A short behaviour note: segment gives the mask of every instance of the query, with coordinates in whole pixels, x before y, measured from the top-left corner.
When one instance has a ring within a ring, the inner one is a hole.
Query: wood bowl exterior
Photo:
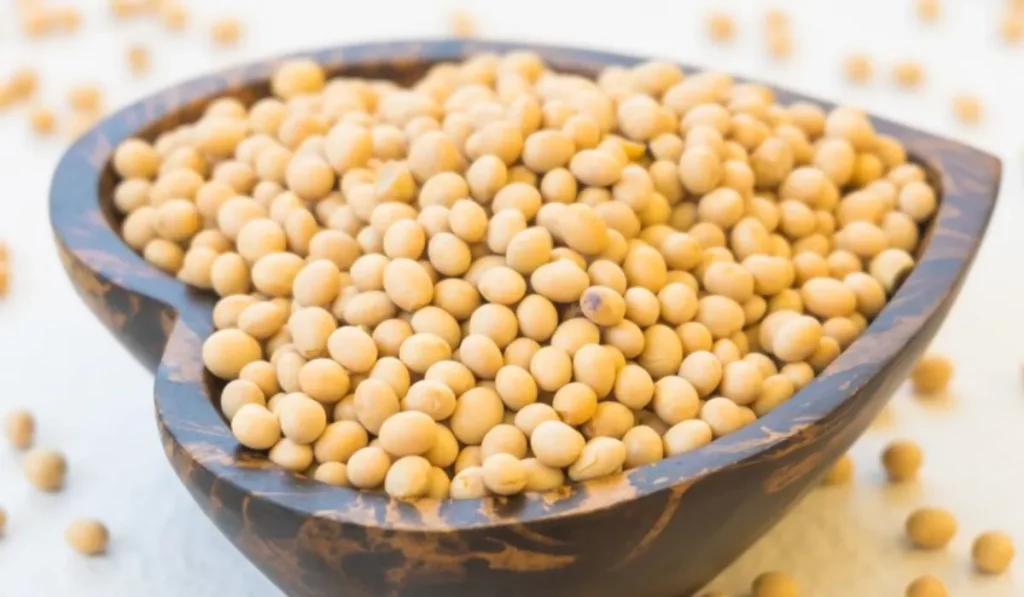
[[[789,401],[754,424],[694,452],[607,479],[579,484],[559,491],[500,500],[398,502],[384,495],[333,487],[279,470],[237,445],[217,408],[218,383],[202,368],[201,343],[211,332],[212,296],[191,290],[147,263],[120,240],[110,197],[115,179],[108,162],[116,143],[132,135],[152,136],[179,123],[195,119],[210,98],[230,94],[248,101],[265,94],[274,62],[262,62],[186,83],[121,110],[77,141],[60,162],[51,188],[51,221],[65,268],[85,302],[139,360],[154,371],[157,419],[168,459],[199,505],[244,554],[290,596],[466,595],[687,595],[699,589],[781,518],[868,426],[931,339],[949,309],[972,262],[992,212],[1000,178],[999,160],[969,147],[875,118],[877,130],[900,138],[916,161],[926,166],[943,197],[917,265],[869,329],[822,374]],[[554,69],[592,75],[605,65],[635,65],[639,58],[576,49],[474,41],[422,41],[347,46],[307,54],[335,73],[409,81],[422,74],[427,66],[476,54],[524,48],[539,52]],[[778,90],[781,103],[808,98]]]

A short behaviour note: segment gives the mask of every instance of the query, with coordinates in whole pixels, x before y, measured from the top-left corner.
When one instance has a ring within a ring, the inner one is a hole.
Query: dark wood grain
[[[999,160],[976,149],[875,118],[878,130],[899,138],[942,190],[941,204],[916,267],[878,319],[825,372],[792,399],[757,422],[702,449],[600,481],[578,484],[557,492],[507,499],[403,503],[383,495],[332,487],[286,473],[239,448],[216,408],[216,385],[202,369],[200,343],[211,331],[212,299],[153,269],[120,240],[111,203],[110,151],[121,139],[138,134],[150,136],[198,116],[210,98],[228,93],[249,100],[264,94],[273,63],[263,62],[183,84],[118,112],[75,143],[60,163],[51,190],[51,221],[68,274],[89,306],[136,357],[155,371],[157,419],[168,458],[202,509],[247,557],[289,595],[434,595],[457,596],[522,595],[686,595],[702,586],[783,516],[865,429],[933,336],[950,307],[972,262],[993,209],[1000,177]],[[525,47],[540,53],[554,69],[594,75],[605,65],[635,65],[639,58],[576,49],[471,41],[424,41],[347,46],[308,54],[336,73],[411,81],[436,62]],[[781,103],[808,98],[779,90]]]

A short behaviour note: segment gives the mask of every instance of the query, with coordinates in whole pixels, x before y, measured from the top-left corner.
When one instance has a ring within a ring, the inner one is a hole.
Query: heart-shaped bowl
[[[940,205],[925,234],[916,265],[887,306],[863,334],[821,374],[785,404],[750,425],[703,448],[601,480],[579,483],[554,492],[504,499],[396,501],[385,494],[334,487],[279,469],[238,445],[217,406],[221,384],[203,369],[201,343],[212,331],[213,296],[192,289],[146,262],[121,240],[112,194],[116,178],[110,164],[113,148],[130,136],[153,138],[161,132],[198,118],[206,103],[230,95],[249,103],[268,94],[268,78],[280,60],[268,60],[181,84],[115,113],[77,141],[67,152],[54,175],[50,199],[52,225],[65,268],[84,301],[135,356],[155,373],[156,414],[167,457],[204,512],[234,544],[288,595],[442,595],[446,596],[523,595],[685,595],[699,589],[777,522],[869,425],[929,342],[951,306],[978,249],[995,204],[1001,169],[998,159],[968,146],[876,118],[875,128],[902,141],[941,194]],[[482,41],[413,41],[345,46],[306,54],[335,75],[381,78],[409,84],[438,62],[457,61],[480,53],[528,49],[539,53],[554,70],[594,76],[606,65],[636,65],[642,58],[580,49]],[[777,102],[815,100],[777,89]]]

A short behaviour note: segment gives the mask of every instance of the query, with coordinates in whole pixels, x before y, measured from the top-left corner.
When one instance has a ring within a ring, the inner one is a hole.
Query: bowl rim
[[[511,498],[399,501],[382,493],[330,486],[283,470],[240,449],[206,389],[201,361],[197,363],[202,333],[211,331],[209,300],[200,299],[181,282],[157,270],[126,244],[102,213],[100,179],[117,144],[157,120],[235,90],[266,82],[275,66],[292,57],[310,57],[333,72],[356,66],[396,66],[461,60],[482,52],[537,51],[554,70],[593,73],[606,66],[631,66],[650,59],[625,54],[532,43],[445,39],[351,44],[256,61],[169,87],[115,112],[77,140],[66,152],[55,171],[50,191],[51,226],[62,248],[110,283],[168,306],[179,315],[156,373],[156,407],[169,458],[182,456],[239,491],[298,514],[386,530],[444,532],[516,524],[583,515],[664,491],[678,492],[713,473],[778,457],[788,443],[832,415],[890,362],[950,300],[950,294],[961,283],[981,241],[995,205],[1001,173],[1000,160],[972,147],[872,116],[877,131],[899,138],[915,161],[925,166],[942,196],[916,267],[868,329],[823,372],[784,404],[744,428],[695,451],[598,480],[574,484],[552,492],[527,494]],[[771,86],[781,104],[805,100],[827,109],[834,104]],[[702,70],[680,63],[686,73]]]

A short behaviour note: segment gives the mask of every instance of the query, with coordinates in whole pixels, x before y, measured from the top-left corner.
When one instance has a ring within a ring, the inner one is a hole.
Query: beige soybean
[[[526,478],[525,491],[540,492],[555,490],[565,484],[564,474],[560,468],[554,468],[543,464],[536,458],[527,458],[520,461],[526,473]]]
[[[526,435],[512,424],[504,423],[491,428],[484,437],[480,445],[481,449],[481,456],[485,461],[494,454],[505,453],[513,456],[518,459],[525,457],[528,449]]]
[[[372,336],[377,349],[381,356],[398,356],[401,351],[401,344],[414,334],[413,326],[408,322],[403,319],[393,318],[395,319],[386,319],[374,328],[374,332]],[[330,339],[328,348],[330,351]]]
[[[584,481],[606,476],[621,470],[626,461],[626,448],[621,440],[610,437],[596,437],[589,440],[584,446],[577,460],[568,467],[568,477],[574,481]]]
[[[511,268],[504,266],[496,266],[488,269],[481,277],[478,284],[478,289],[482,297],[492,303],[504,305],[513,305],[521,300],[527,291],[527,285],[523,276]]]
[[[344,487],[349,485],[346,465],[340,462],[325,462],[327,463],[318,464],[313,474],[314,479],[323,483],[339,487]]]
[[[618,368],[616,362],[615,349],[595,344],[586,344],[572,354],[572,378],[588,385],[596,392],[598,396],[603,397],[609,394],[615,382],[615,374]]]
[[[628,251],[622,267],[630,286],[645,288],[655,293],[661,290],[667,282],[667,266],[661,254],[651,246],[640,244]]]
[[[214,326],[218,329],[222,329],[236,327],[238,318],[243,310],[249,306],[258,302],[258,298],[248,295],[234,295],[225,297],[218,301],[213,310],[213,316]]]
[[[284,252],[274,252],[265,255],[257,260],[254,264],[251,271],[252,284],[258,290],[268,295],[286,297],[291,295],[293,284],[295,279],[304,266],[302,258],[292,253]]]
[[[684,354],[688,354],[698,351],[711,351],[713,344],[713,339],[710,332],[703,324],[693,321],[682,324],[676,328],[676,332],[680,337],[683,344]]]
[[[756,577],[752,586],[752,597],[799,597],[801,593],[799,584],[790,576],[784,572],[776,571],[771,571],[760,574]]]
[[[263,393],[255,383],[245,380],[239,379],[232,381],[226,385],[221,394],[220,399],[221,409],[226,418],[231,421],[240,408],[247,404],[252,404],[265,405],[266,400]]]
[[[260,359],[262,355],[262,350],[258,342],[252,337],[237,329],[224,329],[214,332],[203,344],[203,364],[215,375],[223,379],[235,379],[243,367],[249,363]]]
[[[886,446],[882,454],[881,460],[887,476],[890,482],[896,483],[909,481],[916,478],[923,462],[924,456],[923,452],[917,444],[908,440],[895,440]]]
[[[578,426],[590,420],[596,412],[598,404],[598,398],[594,390],[584,383],[574,382],[565,385],[556,392],[552,401],[551,405],[558,414],[562,421],[574,426]]]
[[[555,468],[564,468],[574,463],[580,456],[586,443],[583,435],[569,425],[560,421],[546,420],[537,425],[530,434],[530,447],[536,458],[545,465]]]
[[[710,425],[716,437],[720,437],[733,432],[753,421],[756,417],[750,409],[740,406],[725,397],[716,397],[710,399],[701,406],[700,417]]]
[[[635,413],[624,405],[615,401],[602,401],[598,405],[591,419],[582,426],[583,433],[588,439],[596,437],[611,437],[619,439],[635,424]]]
[[[916,363],[911,373],[912,386],[915,392],[922,395],[928,395],[940,393],[946,390],[953,375],[953,368],[952,363],[947,357],[936,354],[926,354]]]
[[[406,395],[402,400],[402,406],[404,410],[418,411],[426,414],[436,421],[441,421],[446,419],[455,411],[456,399],[455,393],[450,387],[439,381],[424,379],[411,385]]]
[[[869,272],[882,286],[888,294],[894,294],[914,265],[914,258],[904,250],[891,248],[883,251],[874,257],[869,264]]]
[[[367,446],[369,441],[367,432],[359,423],[349,420],[337,420],[328,425],[314,444],[314,455],[317,461],[321,463],[337,462],[346,463],[356,451]]]
[[[483,305],[475,310],[468,323],[468,333],[472,335],[481,335],[490,338],[500,350],[505,347],[516,338],[518,329],[518,321],[514,312],[504,305],[492,303]]]
[[[737,360],[724,365],[723,373],[719,388],[721,395],[740,405],[749,405],[760,397],[763,385],[763,374],[756,364],[741,360]]]
[[[718,155],[706,147],[694,147],[684,151],[679,164],[679,176],[684,187],[687,191],[696,195],[703,195],[713,191],[723,176],[722,164]]]
[[[530,276],[530,284],[537,293],[554,302],[563,303],[578,301],[589,284],[589,279],[585,271],[570,260],[560,259],[560,260],[540,266],[533,271]]]
[[[378,435],[380,446],[393,456],[400,456],[420,455],[429,451],[435,443],[437,438],[436,424],[428,414],[413,410],[409,410],[397,413],[386,419],[380,428]]]
[[[428,243],[427,252],[431,265],[439,272],[447,276],[459,276],[467,271],[471,263],[471,255],[470,250],[466,243],[451,233],[444,232],[433,236]]]
[[[568,164],[574,153],[575,147],[572,139],[566,134],[560,131],[544,130],[533,133],[526,138],[522,152],[522,162],[529,168],[539,173],[545,173]]]
[[[281,427],[282,434],[288,439],[300,445],[312,444],[322,433],[327,424],[327,416],[324,407],[318,402],[301,393],[292,393],[284,397],[277,412]]]
[[[994,575],[1002,574],[1009,566],[1015,555],[1015,548],[1011,537],[1005,533],[998,531],[987,531],[977,536],[972,545],[972,558],[975,568],[983,574]]]
[[[658,418],[668,425],[675,425],[683,421],[695,418],[700,410],[700,401],[698,392],[690,381],[681,376],[672,375],[658,380],[654,387],[651,404],[651,408]]]
[[[713,345],[711,351],[719,360],[724,365],[728,365],[733,362],[741,359],[743,355],[742,351],[746,350],[748,341],[746,335],[742,333],[738,333],[731,338],[717,340]]]
[[[546,391],[555,391],[570,381],[573,373],[571,356],[565,350],[552,346],[547,346],[540,349],[534,356],[530,364],[530,372],[536,381],[539,388]]]
[[[280,424],[276,415],[260,404],[243,404],[234,414],[231,418],[231,427],[234,437],[243,445],[249,448],[264,450],[273,447],[279,440],[281,436]]]
[[[643,330],[633,322],[628,320],[624,320],[617,325],[606,328],[601,332],[603,340],[605,343],[615,348],[622,354],[624,358],[631,359],[640,355],[643,350],[646,340]]]
[[[353,453],[346,464],[349,483],[356,488],[369,489],[377,488],[383,483],[392,464],[392,460],[385,450],[379,447],[369,446],[359,449]]]
[[[505,347],[503,354],[505,364],[517,366],[525,370],[528,370],[533,357],[540,348],[540,344],[536,341],[525,337],[520,337],[515,340]]]
[[[383,380],[368,378],[359,383],[355,391],[355,410],[358,421],[371,433],[378,434],[385,421],[400,410],[399,400],[393,388]]]
[[[711,442],[713,438],[713,432],[711,426],[706,422],[700,419],[691,419],[677,423],[664,433],[663,438],[664,454],[669,457],[676,456],[699,448]]]
[[[816,351],[823,334],[821,325],[818,320],[808,316],[796,316],[782,323],[771,337],[771,349],[777,358],[786,362],[798,362],[806,360]]]
[[[660,303],[656,294],[648,289],[639,287],[632,287],[627,290],[624,296],[626,304],[626,319],[642,327],[648,327],[656,323],[660,316]]]
[[[655,384],[649,372],[644,368],[635,364],[628,364],[617,371],[613,392],[614,398],[631,409],[638,410],[648,406],[655,394]]]
[[[558,325],[558,311],[550,300],[538,294],[532,294],[525,297],[516,308],[516,315],[520,332],[526,337],[539,341],[547,340],[555,331]],[[580,297],[582,302],[585,297]]]
[[[480,304],[480,295],[474,286],[465,280],[454,278],[449,278],[438,282],[434,288],[433,304],[450,314],[457,320],[461,321],[470,317]]]
[[[709,351],[698,351],[689,354],[685,357],[679,369],[679,376],[691,384],[702,397],[707,397],[717,388],[721,380],[723,372],[722,363]]]
[[[449,359],[452,353],[451,347],[444,339],[430,333],[417,333],[404,340],[400,348],[399,359],[413,372],[423,374],[435,363]]]
[[[827,337],[822,337],[814,353],[809,357],[807,361],[818,374],[830,365],[829,364],[837,358],[841,350],[838,343],[834,339]]]
[[[238,295],[249,292],[251,285],[250,271],[244,259],[239,254],[231,252],[223,252],[217,256],[211,264],[210,275],[210,282],[215,292],[220,296]],[[194,239],[193,245],[197,244]]]
[[[237,326],[242,331],[258,340],[266,340],[278,333],[288,321],[288,312],[284,305],[268,301],[266,302],[259,302],[245,308],[238,316]]]
[[[564,350],[569,356],[573,356],[582,348],[590,344],[597,344],[601,337],[600,329],[585,317],[572,317],[559,325],[551,339],[551,346]]]
[[[578,180],[587,186],[605,187],[610,186],[617,182],[621,176],[624,165],[607,152],[596,149],[584,149],[573,156],[569,163],[569,169]]]
[[[65,531],[65,540],[71,548],[82,555],[91,556],[100,555],[106,551],[109,540],[109,533],[106,527],[99,521],[87,518],[82,518],[74,521]]]
[[[327,348],[331,358],[338,362],[350,372],[359,373],[368,372],[377,361],[378,353],[376,345],[370,335],[360,328],[352,326],[345,326],[333,331],[327,339]]]
[[[301,389],[298,382],[300,370],[307,360],[293,345],[288,344],[284,347],[279,349],[271,358],[271,362],[274,366],[275,370],[281,389],[287,392],[296,392]]]
[[[935,576],[925,575],[915,579],[906,587],[905,597],[949,597],[949,593],[943,582]]]
[[[520,232],[526,229],[527,225],[525,216],[518,210],[503,210],[492,217],[486,227],[486,240],[489,249],[498,254],[506,253],[513,237]]]
[[[921,85],[924,78],[923,68],[920,63],[910,60],[902,60],[894,66],[892,75],[894,80],[900,87],[909,88],[915,88]]]
[[[620,294],[624,294],[627,289],[627,282],[626,277],[620,266],[612,261],[605,259],[599,259],[594,261],[588,266],[587,271],[592,286],[601,286],[609,288]]]
[[[6,414],[3,421],[4,433],[6,439],[13,447],[19,450],[24,450],[30,448],[34,442],[35,424],[34,418],[28,411],[22,410],[15,410]]]
[[[593,255],[601,253],[607,246],[607,227],[605,221],[588,205],[581,203],[573,203],[564,209],[560,215],[557,223],[559,239],[567,246],[584,255]]]
[[[878,314],[884,306],[886,301],[886,292],[881,283],[871,275],[861,272],[853,272],[843,277],[843,282],[854,294],[858,312],[866,317],[872,317]]]
[[[391,357],[384,357],[377,361],[370,373],[369,377],[383,381],[391,387],[395,394],[400,399],[405,397],[411,385],[412,374],[406,364],[397,358]]]
[[[758,396],[755,401],[751,406],[758,416],[763,416],[793,396],[796,389],[791,379],[781,374],[772,374],[765,377]]]
[[[457,461],[459,457],[459,443],[449,428],[439,424],[437,427],[437,436],[434,446],[423,455],[431,464],[438,467],[447,468]]]
[[[429,368],[424,377],[426,380],[439,382],[450,388],[456,396],[463,394],[475,385],[475,380],[473,374],[470,369],[460,362],[449,360],[436,363]]]
[[[307,307],[296,311],[290,316],[287,325],[292,337],[292,342],[296,349],[306,358],[312,358],[320,356],[328,352],[329,339],[337,327],[337,322],[330,312],[320,307]]]
[[[482,334],[472,334],[465,336],[458,350],[460,361],[476,376],[483,379],[494,379],[498,371],[504,364],[503,356],[499,347],[490,337]]]
[[[390,225],[385,232],[383,239],[383,250],[388,257],[394,259],[400,258],[417,259],[421,256],[426,246],[426,235],[422,226],[413,220],[399,220]]]
[[[489,430],[499,424],[504,414],[504,406],[496,392],[486,387],[476,387],[459,396],[455,410],[449,421],[450,428],[457,438],[465,444],[479,445]]]
[[[708,292],[730,298],[738,303],[742,303],[752,298],[754,291],[754,276],[740,264],[728,262],[716,262],[707,267],[704,272],[703,279],[704,286]]]
[[[699,300],[695,320],[704,325],[715,338],[727,337],[742,329],[745,319],[743,308],[735,301],[727,297],[718,295],[706,295]]]
[[[548,404],[540,402],[536,402],[523,407],[513,418],[513,424],[530,438],[535,428],[545,421],[560,421],[559,416],[555,410]]]
[[[54,450],[39,448],[33,448],[27,452],[22,460],[21,466],[26,479],[36,488],[42,491],[49,492],[59,491],[63,487],[67,469],[67,463],[63,454]]]
[[[664,457],[664,447],[662,437],[651,427],[644,425],[639,425],[629,430],[621,439],[626,451],[626,456],[623,465],[625,469],[634,468],[659,461]]]
[[[946,546],[955,534],[958,526],[956,518],[949,512],[941,508],[931,507],[924,507],[916,510],[907,518],[905,525],[905,531],[908,538],[915,547],[923,549],[940,549]]]
[[[553,248],[553,240],[550,232],[544,228],[538,227],[530,227],[513,236],[506,251],[506,259],[507,265],[523,275],[532,274],[550,261]],[[563,268],[558,268],[553,271],[543,275],[541,281],[550,289],[553,283],[551,279],[554,275],[567,273]],[[580,276],[572,276],[573,283]],[[531,276],[531,284],[536,284]]]
[[[305,94],[314,93],[324,88],[325,76],[323,69],[316,63],[309,59],[295,59],[284,63],[276,69],[271,82],[271,88],[274,94],[285,99]]]
[[[482,463],[476,465],[466,467],[459,471],[451,481],[449,492],[452,499],[472,499],[484,497],[488,495],[488,490],[484,482]]]
[[[801,297],[807,310],[820,317],[825,318],[847,316],[856,309],[857,299],[853,291],[838,280],[824,277],[808,280],[801,288]]]
[[[640,364],[655,378],[659,378],[676,373],[683,361],[683,349],[681,340],[672,328],[661,324],[657,324],[648,328],[644,333],[644,348],[638,358]]]
[[[482,466],[483,481],[486,488],[492,493],[499,495],[512,495],[520,492],[525,488],[527,479],[526,470],[520,459],[513,455],[506,453],[497,453],[486,458]]]
[[[468,243],[474,243],[483,240],[488,230],[488,220],[487,215],[483,208],[473,200],[462,199],[455,202],[449,210],[448,219],[449,226],[453,233]]]
[[[512,364],[502,367],[497,373],[495,379],[495,389],[507,408],[516,411],[536,402],[538,395],[537,382],[527,370],[521,366]]]

